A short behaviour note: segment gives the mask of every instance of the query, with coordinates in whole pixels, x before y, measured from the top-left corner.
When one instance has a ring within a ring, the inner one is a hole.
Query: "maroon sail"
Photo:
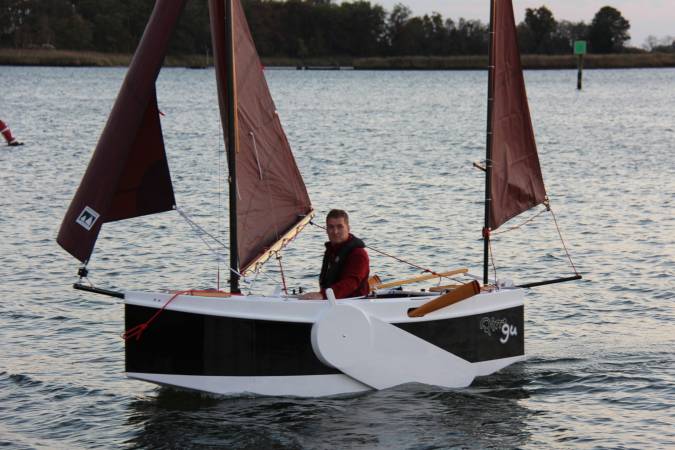
[[[494,68],[493,83],[494,99],[492,108],[491,193],[489,225],[493,230],[515,216],[545,201],[546,194],[537,153],[523,77],[511,0],[494,0],[493,36],[490,63]]]
[[[175,203],[169,170],[166,158],[155,91],[155,82],[167,50],[170,36],[183,9],[186,0],[157,0],[153,12],[137,49],[106,125],[84,176],[65,216],[58,235],[57,241],[64,249],[84,263],[89,259],[103,223],[171,210]]]
[[[236,151],[237,241],[239,267],[242,272],[270,256],[272,250],[288,242],[301,229],[312,210],[310,199],[283,130],[263,73],[263,67],[259,58],[240,1],[232,0],[233,14],[233,27],[235,92],[227,92],[226,79],[226,61],[224,9],[223,0],[211,0],[210,6],[212,31],[219,97],[223,127],[226,131],[230,119],[235,121],[237,132],[235,142],[228,144],[228,151]],[[234,96],[236,107],[235,117],[228,117],[227,106],[230,94]]]

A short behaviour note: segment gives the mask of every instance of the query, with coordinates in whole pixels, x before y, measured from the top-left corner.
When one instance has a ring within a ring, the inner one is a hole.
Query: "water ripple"
[[[60,221],[85,169],[125,73],[124,69],[1,67],[2,117],[27,145],[0,151],[0,246],[3,299],[0,303],[0,446],[15,448],[300,448],[427,449],[444,448],[675,448],[673,402],[675,381],[672,324],[675,319],[675,218],[675,160],[671,157],[675,118],[675,70],[590,70],[583,92],[574,90],[574,70],[526,72],[526,81],[545,182],[568,248],[585,280],[528,290],[526,310],[526,360],[460,391],[413,385],[364,394],[310,400],[267,397],[212,397],[157,388],[124,378],[122,301],[71,290],[79,264],[53,244]],[[470,164],[484,157],[484,71],[450,72],[267,71],[268,81],[319,218],[334,206],[351,211],[353,231],[373,246],[434,270],[467,267],[480,272],[482,261],[483,178]],[[170,69],[160,74],[157,93],[177,201],[198,223],[224,237],[228,227],[220,191],[225,170],[213,71]],[[175,213],[105,224],[90,265],[90,278],[97,286],[120,290],[213,287],[218,277],[216,260]],[[550,217],[544,214],[522,229],[496,236],[493,250],[499,276],[523,282],[554,278],[572,272]],[[325,234],[311,227],[284,252],[284,271],[292,287],[314,287]],[[371,269],[385,280],[418,275],[418,271],[371,252]],[[267,267],[268,278],[258,280],[259,292],[270,292],[280,279],[278,267]]]

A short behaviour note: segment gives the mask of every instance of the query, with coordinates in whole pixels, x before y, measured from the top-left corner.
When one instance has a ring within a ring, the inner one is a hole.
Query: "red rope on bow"
[[[137,341],[140,339],[143,333],[149,326],[165,309],[172,301],[180,295],[192,293],[191,289],[189,290],[176,292],[152,317],[145,322],[135,326],[125,331],[122,335],[122,337],[125,341],[135,337]]]

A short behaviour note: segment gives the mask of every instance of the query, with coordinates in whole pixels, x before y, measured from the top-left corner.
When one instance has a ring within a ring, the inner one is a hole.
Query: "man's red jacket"
[[[355,247],[347,255],[337,281],[333,283],[328,287],[332,289],[336,298],[345,298],[363,296],[367,295],[369,291],[368,285],[369,269],[369,258],[365,248],[359,247]],[[333,261],[343,247],[348,245],[355,237],[350,234],[349,239],[342,243],[334,246],[327,241],[325,257]],[[325,289],[322,287],[321,292],[324,298],[326,298]]]

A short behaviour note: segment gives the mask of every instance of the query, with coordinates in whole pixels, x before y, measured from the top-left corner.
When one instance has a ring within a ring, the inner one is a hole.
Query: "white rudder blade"
[[[313,350],[319,359],[326,364],[336,368],[355,379],[376,389],[383,389],[410,382],[414,382],[453,388],[465,387],[471,384],[476,374],[471,363],[399,328],[367,314],[355,305],[349,304],[336,304],[333,298],[312,327],[311,337]]]

